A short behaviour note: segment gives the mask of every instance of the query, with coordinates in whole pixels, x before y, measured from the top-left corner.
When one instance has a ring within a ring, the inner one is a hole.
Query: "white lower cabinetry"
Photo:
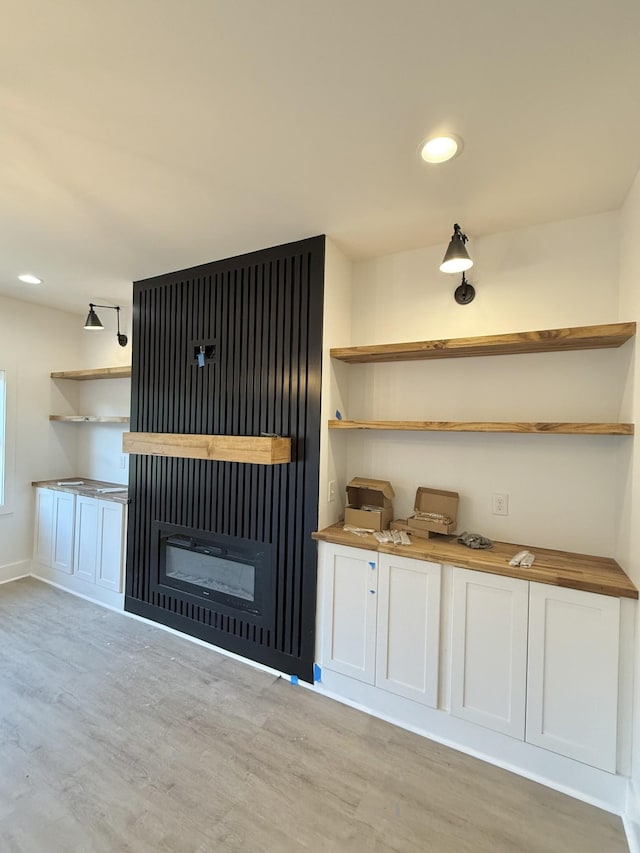
[[[526,737],[529,742],[593,766],[616,772],[617,719],[618,715],[618,675],[620,620],[620,600],[614,597],[562,588],[531,582],[530,593],[527,715]]]
[[[627,675],[619,694],[620,598],[448,566],[320,541],[319,651],[328,689],[395,720],[430,731],[449,742],[459,741],[477,751],[485,740],[507,764],[516,754],[531,764],[531,774],[558,773],[569,788],[588,771],[610,778],[617,771],[619,696],[630,697]],[[606,786],[606,782],[589,776],[589,784]],[[625,629],[634,613],[626,610]],[[623,744],[630,736],[624,727]],[[438,698],[438,677],[442,691]]]
[[[435,707],[437,703],[441,565],[336,545],[322,547],[322,603],[325,616],[321,630],[323,667],[388,691]]]
[[[100,600],[114,606],[122,606],[126,530],[125,507],[122,503],[40,487],[36,491],[36,509],[34,531],[34,562],[37,566],[37,574],[71,590]]]
[[[528,581],[454,567],[453,575],[451,696],[451,713],[456,716],[520,739],[525,737],[525,709],[527,658]]]

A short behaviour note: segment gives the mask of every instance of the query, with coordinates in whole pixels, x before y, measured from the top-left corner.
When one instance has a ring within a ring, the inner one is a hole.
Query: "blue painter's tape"
[[[372,571],[376,569],[376,562],[371,562],[370,560],[369,565]]]
[[[313,668],[313,673],[314,683],[322,681],[322,671],[320,666],[316,663],[314,663]]]
[[[336,410],[335,416],[337,420],[342,420],[343,418],[342,414],[341,414],[340,410]]]
[[[298,676],[294,675],[292,675],[290,676],[291,684],[293,685],[297,685],[299,681]]]

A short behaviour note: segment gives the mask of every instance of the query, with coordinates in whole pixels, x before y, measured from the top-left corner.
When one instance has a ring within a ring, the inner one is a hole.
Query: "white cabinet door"
[[[377,589],[377,553],[365,550],[328,544],[323,549],[323,564],[322,568],[323,586],[322,662],[324,667],[370,684],[374,684]]]
[[[73,573],[74,547],[75,505],[76,496],[72,493],[53,491],[53,515],[51,561],[51,567],[69,574]]]
[[[75,568],[75,575],[91,583],[95,582],[98,563],[98,500],[92,497],[78,496],[76,506]]]
[[[122,592],[122,578],[124,543],[123,505],[115,502],[99,500],[98,505],[98,569],[96,577],[96,584],[117,592]]]
[[[53,541],[53,514],[54,492],[46,488],[36,488],[36,496],[34,542],[34,560],[47,566],[51,564]]]
[[[618,598],[531,582],[530,601],[527,718],[527,741],[590,765],[612,772],[616,770],[619,629],[620,603]]]
[[[527,653],[528,581],[457,568],[453,569],[451,708],[451,714],[519,739],[524,739]]]
[[[383,554],[379,557],[377,645],[376,656],[376,686],[433,707],[437,707],[438,695],[438,678],[441,566],[430,562]]]

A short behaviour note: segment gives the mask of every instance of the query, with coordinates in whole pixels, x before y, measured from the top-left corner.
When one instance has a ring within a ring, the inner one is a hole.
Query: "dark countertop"
[[[58,480],[34,481],[31,486],[51,489],[89,497],[98,498],[124,504],[128,504],[128,490],[126,485],[111,482],[94,480],[78,476],[65,478]],[[118,491],[100,491],[105,489],[118,489]]]

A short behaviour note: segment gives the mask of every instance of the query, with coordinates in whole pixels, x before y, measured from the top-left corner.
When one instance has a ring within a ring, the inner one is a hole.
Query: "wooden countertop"
[[[396,546],[392,544],[379,544],[373,535],[359,536],[342,530],[343,522],[339,523],[312,534],[314,539],[352,547],[434,562],[452,564],[456,566],[574,589],[619,597],[638,599],[638,590],[616,561],[608,558],[547,549],[529,545],[495,542],[492,550],[474,550],[458,543],[455,536],[436,536],[428,540],[416,539],[408,546]],[[524,549],[531,551],[535,556],[535,563],[528,569],[510,566],[509,561],[517,552]]]
[[[32,482],[32,486],[57,490],[79,495],[106,500],[123,504],[128,504],[128,487],[120,484],[104,481],[98,481],[81,477],[71,477],[58,480],[36,481]],[[116,487],[122,491],[112,492],[101,492],[100,489],[115,489]],[[73,485],[77,481],[82,481],[82,485]]]

